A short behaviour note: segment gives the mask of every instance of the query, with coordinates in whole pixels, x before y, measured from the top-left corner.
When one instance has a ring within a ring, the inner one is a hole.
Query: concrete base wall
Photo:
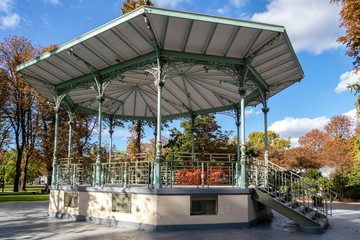
[[[271,218],[271,210],[267,207],[258,208],[258,203],[251,198],[252,189],[196,189],[190,188],[174,189],[147,189],[97,188],[84,187],[66,188],[62,187],[56,189],[52,188],[50,195],[49,216],[71,218],[80,221],[84,221],[95,222],[115,226],[121,226],[154,231],[159,230],[176,230],[195,229],[216,228],[243,228],[249,227],[264,219]],[[217,195],[217,213],[213,215],[190,215],[191,207],[191,196],[212,196]],[[112,211],[112,194],[126,194],[131,197],[131,210],[129,213]],[[65,196],[65,192],[72,192],[78,193],[78,206],[74,207],[66,207],[64,203]]]

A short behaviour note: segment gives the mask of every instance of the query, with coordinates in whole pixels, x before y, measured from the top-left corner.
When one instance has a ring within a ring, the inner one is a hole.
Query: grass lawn
[[[47,194],[34,194],[30,192],[17,192],[19,193],[3,192],[5,193],[0,193],[0,204],[3,203],[25,202],[34,201],[48,201],[49,199],[49,195]]]
[[[36,185],[34,186],[26,186],[26,190],[29,192],[34,191],[44,190],[45,188],[45,186],[44,185],[40,185],[36,186]],[[13,185],[5,185],[4,190],[5,191],[13,191]],[[0,191],[2,191],[2,188],[0,188]]]
[[[37,192],[46,188],[43,186],[29,186],[26,188],[28,192],[19,192],[15,193],[13,192],[8,192],[13,190],[13,186],[9,185],[6,185],[4,189],[6,192],[0,192],[0,204],[3,203],[25,202],[34,201],[48,201],[49,199],[49,195],[47,194],[32,193],[34,192],[32,191]],[[2,189],[0,189],[0,191],[2,191]]]

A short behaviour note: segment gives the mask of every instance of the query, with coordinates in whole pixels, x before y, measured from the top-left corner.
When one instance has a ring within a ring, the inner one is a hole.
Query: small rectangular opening
[[[112,211],[114,212],[118,212],[131,213],[131,194],[112,194]]]
[[[64,206],[67,207],[78,207],[78,203],[79,199],[78,194],[79,196],[78,192],[64,192]]]
[[[190,215],[215,215],[217,214],[218,196],[216,195],[195,195],[197,196],[192,196],[190,197],[191,201],[190,206]]]

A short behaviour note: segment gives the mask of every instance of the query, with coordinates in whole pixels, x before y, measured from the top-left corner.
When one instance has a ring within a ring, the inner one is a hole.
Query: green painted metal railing
[[[332,214],[331,202],[338,196],[335,193],[321,186],[317,183],[304,178],[297,174],[287,170],[273,163],[269,162],[267,167],[264,160],[253,159],[249,165],[249,185],[259,190],[281,204],[296,211],[317,222],[327,221],[327,216]],[[265,174],[267,171],[267,178],[265,178]]]
[[[274,199],[285,206],[299,212],[308,217],[320,221],[332,214],[331,202],[336,198],[336,194],[322,187],[316,183],[306,179],[273,163],[269,162],[267,166],[264,160],[248,158],[247,163],[248,183],[250,188],[255,188]],[[238,187],[237,176],[240,172],[240,166],[236,160],[236,154],[206,153],[202,154],[180,153],[168,153],[164,158],[161,168],[161,182],[163,187],[168,188],[183,186],[190,186],[199,188],[217,186]],[[135,155],[113,155],[111,163],[101,163],[101,171],[100,186],[143,187],[154,188],[154,166],[153,155],[147,154],[137,154]],[[95,186],[96,168],[95,159],[87,158],[71,159],[65,158],[59,160],[58,177],[60,185],[86,185]],[[72,162],[69,168],[68,162]]]

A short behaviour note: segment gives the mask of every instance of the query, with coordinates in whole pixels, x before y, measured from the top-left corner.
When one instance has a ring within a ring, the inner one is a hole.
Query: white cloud
[[[339,13],[342,7],[325,0],[270,0],[270,2],[266,7],[267,11],[260,13],[256,13],[252,16],[252,20],[266,23],[270,23],[285,26],[294,47],[296,51],[305,51],[316,54],[319,54],[326,50],[336,48],[341,45],[336,43],[337,37],[344,31],[339,28]]]
[[[258,115],[262,113],[262,111],[256,111],[253,109],[249,109],[251,110],[245,110],[245,116],[247,117],[253,115]]]
[[[286,138],[291,137],[292,139],[291,145],[293,147],[297,146],[297,141],[299,137],[303,136],[308,132],[316,128],[320,130],[323,130],[324,126],[327,124],[330,119],[324,116],[320,117],[318,117],[313,119],[307,118],[297,118],[287,117],[283,120],[277,121],[272,124],[269,128],[269,130],[273,131],[279,134],[282,138]]]
[[[113,136],[114,137],[119,137],[124,140],[128,140],[127,139],[130,135],[130,134],[129,130],[125,129],[118,129],[114,131]],[[105,128],[107,129],[102,130],[102,135],[105,136],[110,136],[109,132],[109,128]]]
[[[344,115],[349,116],[353,121],[355,123],[359,122],[359,119],[357,117],[357,113],[356,109],[353,109],[343,114]],[[354,124],[354,128],[356,127],[355,125],[357,124]]]
[[[161,7],[169,7],[173,8],[178,7],[179,4],[185,4],[191,2],[191,0],[158,0],[154,3],[157,5],[157,4]]]
[[[316,128],[322,131],[327,123],[331,120],[323,115],[322,117],[318,117],[313,119],[307,118],[297,118],[287,117],[283,120],[277,121],[272,124],[269,128],[269,130],[273,131],[279,134],[282,138],[286,138],[291,137],[291,147],[298,147],[298,141],[299,137],[303,136],[307,133]],[[351,117],[354,122],[358,122],[355,108],[341,115],[345,115]]]
[[[246,0],[230,0],[230,4],[236,7],[236,8],[240,8],[244,6],[246,4]]]
[[[291,138],[290,140],[290,144],[292,148],[298,147],[300,145],[298,143],[299,137],[295,137],[297,138]]]
[[[13,28],[15,28],[20,22],[20,16],[16,13],[13,12],[14,6],[14,1],[12,0],[0,0],[0,29]]]
[[[335,90],[336,93],[340,93],[348,90],[347,87],[349,85],[354,84],[358,82],[360,78],[360,76],[354,73],[356,72],[352,71],[350,72],[346,72],[340,76],[340,81]]]
[[[228,4],[226,4],[221,8],[217,9],[217,13],[221,15],[228,15],[233,8],[240,8],[246,5],[246,1],[248,0],[230,0]]]
[[[60,4],[61,3],[60,0],[43,0],[44,3],[47,3],[55,6]]]
[[[232,9],[228,6],[226,5],[222,8],[217,9],[217,13],[221,15],[225,15]]]

